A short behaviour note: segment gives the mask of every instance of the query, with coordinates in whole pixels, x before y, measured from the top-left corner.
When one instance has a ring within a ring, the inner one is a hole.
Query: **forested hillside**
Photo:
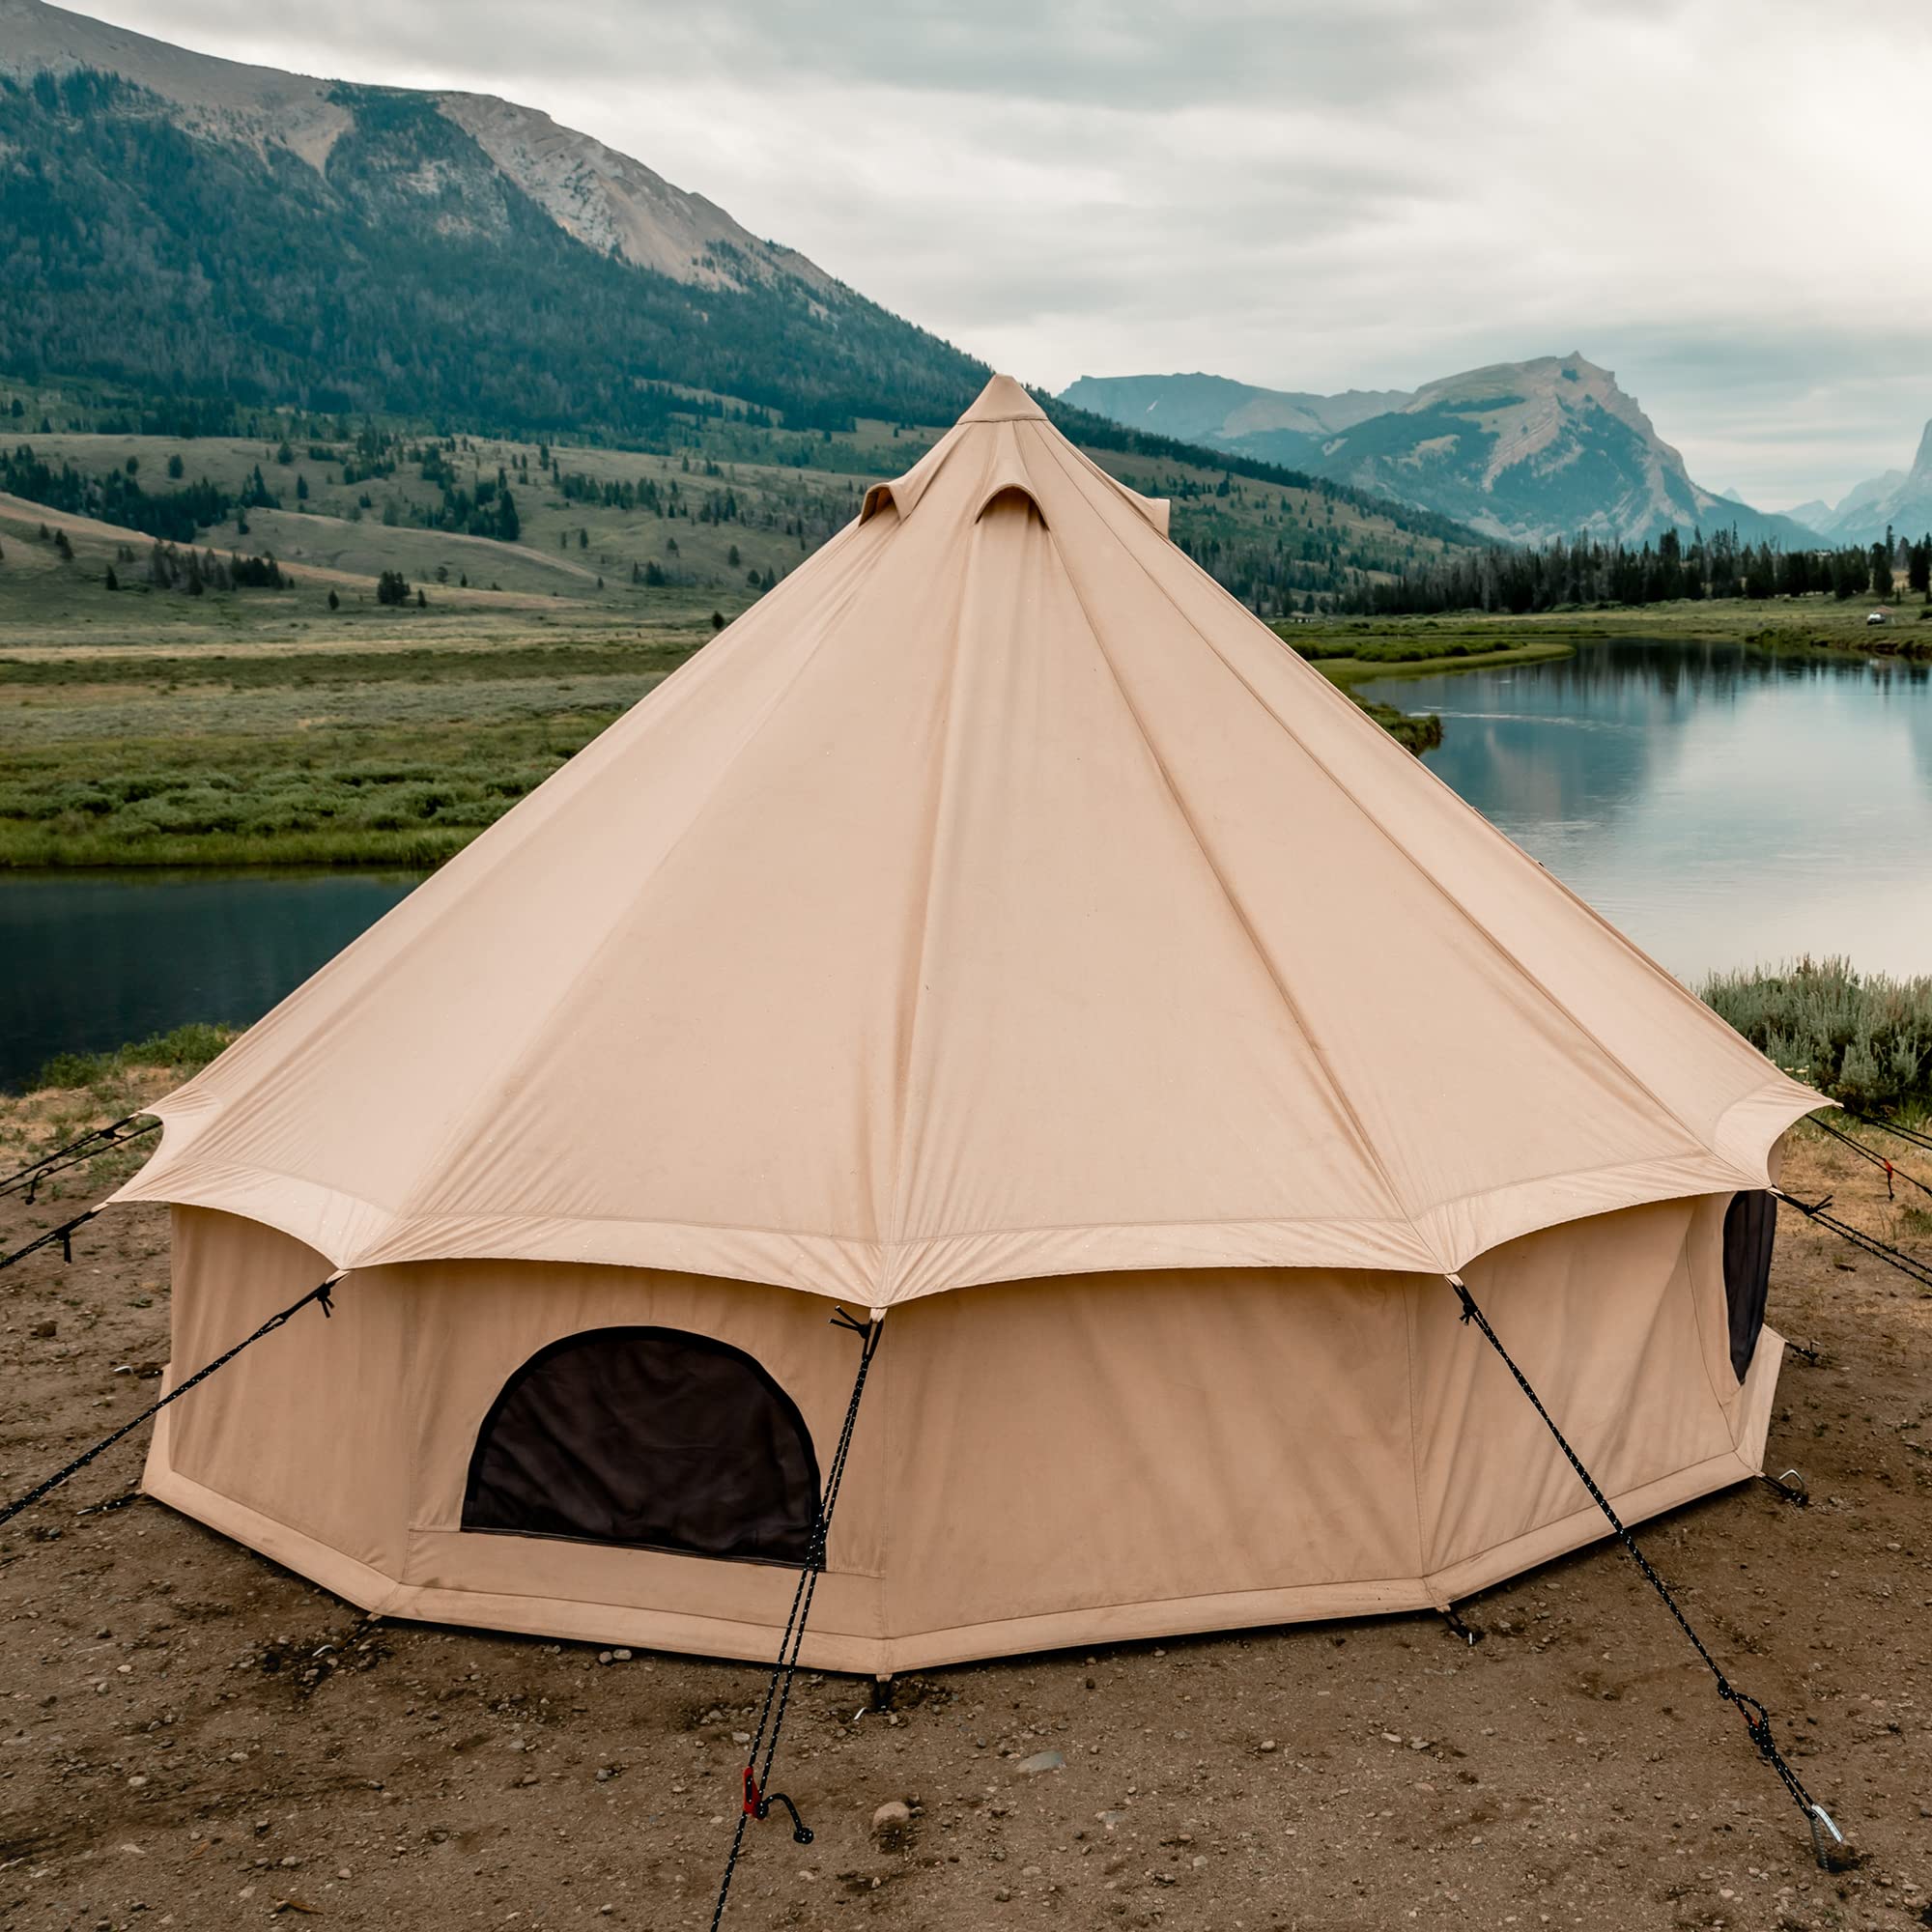
[[[836,283],[829,293],[796,275],[744,276],[741,286],[675,280],[579,242],[519,188],[428,94],[338,85],[328,95],[349,120],[319,169],[285,145],[218,139],[185,129],[172,104],[122,79],[86,70],[0,82],[0,342],[10,375],[98,375],[165,391],[332,412],[395,413],[501,430],[635,435],[660,430],[672,404],[664,384],[724,395],[799,427],[842,426],[861,413],[925,423],[952,421],[985,381],[985,366]]]

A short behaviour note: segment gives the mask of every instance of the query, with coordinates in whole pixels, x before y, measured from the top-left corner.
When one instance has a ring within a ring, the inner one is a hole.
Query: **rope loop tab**
[[[0,1259],[0,1270],[8,1267],[45,1247],[58,1243],[62,1250],[64,1262],[72,1263],[71,1237],[72,1234],[100,1211],[100,1207],[94,1207],[54,1228],[47,1230],[20,1248]]]

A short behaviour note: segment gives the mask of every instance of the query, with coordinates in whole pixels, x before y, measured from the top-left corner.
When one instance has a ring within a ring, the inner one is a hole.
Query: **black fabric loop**
[[[62,1250],[63,1260],[71,1264],[72,1259],[71,1239],[73,1233],[100,1211],[99,1208],[91,1208],[82,1213],[43,1233],[21,1247],[0,1259],[0,1271],[57,1242]]]

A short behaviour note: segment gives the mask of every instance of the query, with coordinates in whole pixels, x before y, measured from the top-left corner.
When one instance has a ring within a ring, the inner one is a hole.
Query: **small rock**
[[[626,1662],[631,1661],[633,1653],[629,1648],[616,1648],[610,1654],[611,1659],[617,1662]]]
[[[895,1800],[881,1804],[872,1814],[869,1830],[882,1850],[893,1852],[903,1849],[910,1835],[911,1813],[907,1804]]]
[[[597,1655],[597,1662],[601,1665],[610,1665],[613,1660],[612,1652],[603,1651]]]
[[[57,1336],[58,1324],[54,1320],[44,1320],[34,1323],[29,1327],[28,1334],[35,1339],[49,1339]]]
[[[129,1788],[137,1790],[145,1787],[149,1781],[146,1776],[137,1774],[129,1776],[127,1781]]]
[[[1260,1752],[1264,1754],[1273,1754],[1278,1748],[1277,1742],[1271,1738],[1262,1741],[1259,1747]]]
[[[1065,1768],[1065,1760],[1064,1754],[1056,1749],[1047,1749],[1036,1753],[1019,1762],[1014,1768],[1021,1776],[1034,1776]]]

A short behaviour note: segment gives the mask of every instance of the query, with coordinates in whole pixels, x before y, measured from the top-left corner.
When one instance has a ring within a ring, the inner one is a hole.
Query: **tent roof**
[[[658,1265],[783,1284],[880,1305],[976,1282],[1119,1268],[1279,1264],[1446,1270],[1524,1231],[1654,1199],[1765,1185],[1767,1149],[1816,1102],[1463,803],[1165,539],[1165,509],[1116,483],[1059,435],[1017,383],[997,377],[958,425],[810,561],[164,1103],[162,1149],[122,1195],[225,1208],[295,1234],[340,1266],[469,1255]]]

